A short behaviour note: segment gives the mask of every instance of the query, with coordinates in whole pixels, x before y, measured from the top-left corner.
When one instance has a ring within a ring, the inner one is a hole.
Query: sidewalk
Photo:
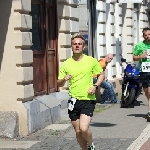
[[[127,150],[150,150],[150,124],[147,125],[147,126],[136,140],[129,146]]]
[[[141,150],[150,150],[150,137],[142,146],[140,149]]]

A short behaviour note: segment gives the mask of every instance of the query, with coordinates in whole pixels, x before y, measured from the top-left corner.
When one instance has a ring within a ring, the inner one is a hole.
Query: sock
[[[88,147],[91,147],[93,145],[94,145],[92,141],[92,144],[89,146],[88,144]]]

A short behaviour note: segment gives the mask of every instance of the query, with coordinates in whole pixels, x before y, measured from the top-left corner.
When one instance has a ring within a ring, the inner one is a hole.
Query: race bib
[[[76,98],[72,98],[68,100],[68,105],[69,103],[68,108],[71,112],[74,108],[74,106],[76,102]]]
[[[142,72],[150,72],[150,62],[142,62],[141,68],[142,66]]]

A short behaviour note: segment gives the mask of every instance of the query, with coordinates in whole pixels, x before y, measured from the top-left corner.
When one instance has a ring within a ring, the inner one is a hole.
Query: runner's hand
[[[88,94],[95,94],[96,90],[96,87],[95,86],[91,87],[88,91]]]
[[[140,58],[147,58],[147,52],[145,50],[145,53],[144,51],[142,55],[140,55]]]
[[[65,76],[64,80],[66,81],[71,79],[72,77],[72,76],[68,74],[68,75]]]

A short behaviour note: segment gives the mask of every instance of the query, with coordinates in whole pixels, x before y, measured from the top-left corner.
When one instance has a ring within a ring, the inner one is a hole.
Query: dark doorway
[[[33,45],[31,46],[31,50],[33,50],[33,75],[34,73],[33,81],[35,97],[37,95],[48,94],[49,92],[53,92],[57,91],[56,78],[57,80],[57,12],[56,1],[54,0],[32,0],[31,6],[31,10],[30,14],[32,17],[32,30],[31,28],[32,36],[32,41]]]

